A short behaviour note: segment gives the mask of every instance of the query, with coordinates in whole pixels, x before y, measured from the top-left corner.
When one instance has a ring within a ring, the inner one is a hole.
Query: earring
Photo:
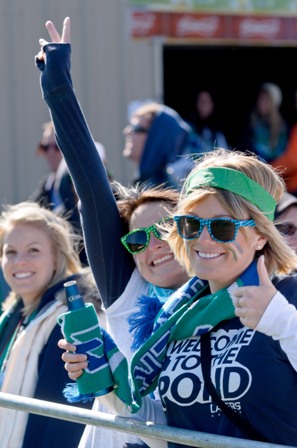
[[[261,250],[263,248],[259,245],[257,245],[256,248],[256,250]]]

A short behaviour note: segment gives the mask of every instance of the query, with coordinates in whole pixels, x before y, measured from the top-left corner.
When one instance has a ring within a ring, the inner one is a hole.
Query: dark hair
[[[138,183],[134,186],[125,187],[118,182],[112,182],[112,186],[116,199],[121,218],[126,222],[129,223],[132,215],[137,208],[144,204],[155,202],[161,202],[168,206],[171,211],[176,207],[179,199],[179,192],[173,189],[167,188],[161,185],[154,187],[148,189],[145,183]]]

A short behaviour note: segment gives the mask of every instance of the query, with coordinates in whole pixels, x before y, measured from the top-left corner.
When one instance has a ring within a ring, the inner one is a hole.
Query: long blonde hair
[[[270,275],[275,274],[288,274],[297,269],[297,256],[294,251],[290,247],[283,236],[279,233],[273,221],[268,218],[258,207],[239,195],[221,188],[207,187],[202,186],[188,193],[184,187],[181,193],[180,200],[175,214],[184,214],[186,213],[209,195],[214,195],[233,218],[238,219],[253,219],[256,223],[256,231],[268,240],[261,252],[265,255],[265,264]],[[283,180],[273,168],[268,164],[258,159],[255,155],[219,148],[209,153],[205,154],[200,158],[188,177],[193,177],[200,169],[210,167],[225,167],[240,171],[260,185],[278,202],[284,193],[285,188]],[[169,244],[174,252],[177,259],[185,268],[190,275],[194,275],[186,251],[183,239],[178,234],[176,227],[175,225],[169,234],[168,239]],[[239,229],[246,235],[246,228]]]
[[[45,232],[49,236],[52,246],[56,269],[51,280],[46,289],[72,274],[78,273],[82,268],[77,251],[77,247],[80,237],[74,233],[70,224],[63,218],[58,216],[51,211],[42,207],[36,203],[27,201],[12,205],[5,206],[0,218],[0,257],[2,260],[4,240],[6,233],[13,227],[20,224],[27,225],[37,228]],[[16,299],[20,298],[12,291],[5,302],[5,306]],[[39,296],[34,304],[33,308],[37,308],[40,298]]]

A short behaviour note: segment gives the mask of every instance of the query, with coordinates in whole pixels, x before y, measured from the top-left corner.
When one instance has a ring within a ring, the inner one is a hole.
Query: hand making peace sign
[[[45,25],[47,29],[50,36],[51,42],[56,43],[69,43],[71,42],[70,37],[70,27],[71,23],[69,17],[65,17],[63,24],[62,35],[60,35],[52,21],[47,21]],[[38,59],[40,60],[44,60],[45,58],[45,54],[43,50],[43,46],[49,43],[48,41],[40,37],[39,42],[41,48],[40,52],[38,54]]]

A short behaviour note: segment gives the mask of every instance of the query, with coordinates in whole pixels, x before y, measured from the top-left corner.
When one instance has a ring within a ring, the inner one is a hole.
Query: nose
[[[164,245],[164,241],[161,240],[155,236],[153,232],[151,232],[148,247],[149,248],[152,250],[155,250],[163,246]]]
[[[203,228],[201,233],[199,237],[198,238],[199,242],[208,243],[215,243],[215,242],[211,236],[206,225]]]
[[[27,261],[27,255],[24,253],[19,253],[15,255],[14,261],[17,265],[18,264],[26,263]]]

